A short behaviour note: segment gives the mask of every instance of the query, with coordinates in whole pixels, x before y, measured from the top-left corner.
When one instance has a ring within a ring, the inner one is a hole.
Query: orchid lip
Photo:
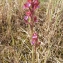
[[[31,3],[27,2],[27,6],[30,7],[31,5]]]
[[[27,20],[28,20],[28,16],[24,16],[24,19]]]
[[[37,38],[37,36],[33,36],[32,38]]]

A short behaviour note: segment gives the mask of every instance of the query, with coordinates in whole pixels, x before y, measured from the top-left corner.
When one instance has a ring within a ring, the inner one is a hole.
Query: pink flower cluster
[[[23,9],[25,9],[25,14],[24,19],[26,24],[28,24],[33,28],[33,25],[34,23],[38,22],[37,16],[35,15],[35,11],[39,6],[39,1],[37,0],[26,0],[28,1],[24,4]],[[38,37],[37,33],[34,33],[32,36],[31,44],[35,46],[36,47],[40,45],[40,42],[38,42]],[[32,25],[32,26],[31,26],[31,25]]]
[[[38,42],[38,37],[37,33],[34,33],[32,37],[32,39],[31,44],[37,47],[38,46],[40,45],[40,42]]]
[[[36,22],[38,22],[38,20],[36,16],[34,14],[35,10],[39,7],[39,1],[37,0],[26,0],[28,1],[24,4],[23,8],[26,10],[24,18],[25,22],[25,23],[30,24],[31,24],[31,22],[32,20],[29,21],[29,19],[33,19],[33,23]],[[33,17],[33,15],[34,15],[34,16]]]

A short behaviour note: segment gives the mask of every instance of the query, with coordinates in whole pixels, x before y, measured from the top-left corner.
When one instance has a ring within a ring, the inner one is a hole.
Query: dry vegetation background
[[[23,16],[24,18],[24,10],[22,8],[23,5],[26,0],[0,0],[0,63],[31,63],[32,59],[31,61],[32,55],[31,57],[32,51],[32,47],[30,43],[29,36],[28,24],[27,26],[24,22]],[[63,63],[63,0],[40,0],[40,7],[36,12],[36,14],[39,20],[39,22],[35,24],[34,29],[36,31],[37,31],[39,38],[40,43],[41,41],[40,47],[39,45],[37,53],[38,59],[38,63]]]

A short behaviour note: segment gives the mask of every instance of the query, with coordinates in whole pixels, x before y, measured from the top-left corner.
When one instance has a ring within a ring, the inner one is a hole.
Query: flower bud
[[[36,16],[34,16],[34,21],[35,23],[39,21],[38,20]]]

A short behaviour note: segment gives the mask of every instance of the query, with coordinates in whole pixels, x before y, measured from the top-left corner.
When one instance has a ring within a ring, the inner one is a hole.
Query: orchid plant
[[[25,14],[24,19],[25,23],[29,25],[30,26],[31,34],[31,43],[33,52],[32,55],[32,63],[35,63],[35,61],[34,59],[36,58],[34,57],[36,53],[36,49],[40,44],[40,42],[38,42],[38,34],[34,31],[33,30],[34,23],[37,23],[38,21],[37,16],[35,14],[36,9],[39,8],[39,1],[37,0],[26,0],[28,1],[24,4],[23,9],[25,9]]]

